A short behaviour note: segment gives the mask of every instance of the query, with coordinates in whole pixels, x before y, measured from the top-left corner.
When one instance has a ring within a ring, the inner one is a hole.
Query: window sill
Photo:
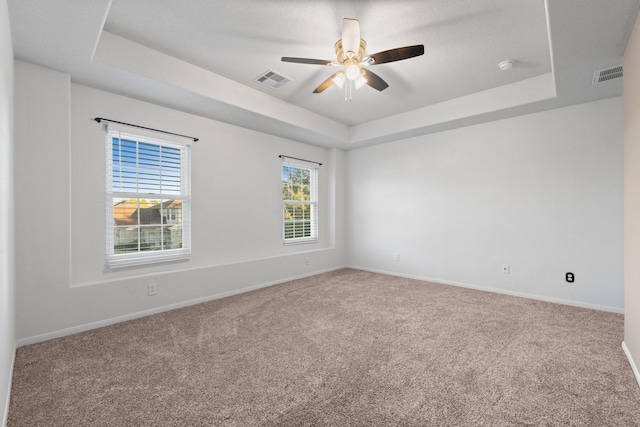
[[[174,253],[158,255],[158,254],[129,257],[124,257],[114,256],[110,259],[107,260],[107,267],[113,269],[136,266],[183,260],[187,260],[191,258],[191,253],[182,252],[180,253]]]
[[[283,245],[285,246],[294,245],[305,244],[314,243],[318,243],[318,239],[316,238],[306,238],[304,239],[292,239],[283,241]]]

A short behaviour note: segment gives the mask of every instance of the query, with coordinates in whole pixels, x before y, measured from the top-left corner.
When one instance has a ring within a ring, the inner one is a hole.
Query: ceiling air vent
[[[272,70],[268,70],[259,76],[254,79],[254,81],[269,88],[273,89],[277,89],[281,87],[292,80]]]
[[[594,72],[593,84],[596,84],[615,79],[622,78],[623,76],[623,68],[622,64],[617,66],[612,67],[605,69],[599,70]]]

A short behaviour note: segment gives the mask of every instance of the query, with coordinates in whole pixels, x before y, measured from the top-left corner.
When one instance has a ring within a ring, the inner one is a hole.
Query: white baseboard
[[[14,345],[12,359],[10,365],[10,371],[8,381],[7,398],[4,407],[2,421],[2,427],[6,427],[8,421],[9,409],[13,377],[14,368],[15,364],[16,350],[16,345]]]
[[[622,347],[625,354],[630,364],[636,380],[639,386],[640,386],[640,373],[627,346],[625,342],[623,340],[622,345]]]
[[[624,314],[624,308],[601,305],[562,299],[502,289],[476,285],[422,276],[406,274],[395,272],[368,268],[359,266],[347,265],[346,268],[349,268],[366,271],[394,276],[407,278],[435,283],[449,285],[466,288],[501,294],[525,298],[554,303],[597,310]]]
[[[412,279],[485,291],[568,305],[619,313],[624,313],[622,308],[598,305],[547,297],[543,296],[457,282],[422,276],[412,275],[351,265],[346,265],[320,270],[263,283],[225,292],[218,293],[151,309],[80,325],[39,335],[18,339],[17,347],[38,343],[122,322],[205,302],[291,281],[345,268],[349,268],[400,277],[404,277]]]
[[[18,339],[17,347],[25,346],[87,331],[114,324],[180,308],[222,298],[292,281],[345,268],[344,266],[340,266],[321,270],[316,270],[312,272],[280,279],[229,291],[214,294],[142,311],[89,323],[30,337]]]

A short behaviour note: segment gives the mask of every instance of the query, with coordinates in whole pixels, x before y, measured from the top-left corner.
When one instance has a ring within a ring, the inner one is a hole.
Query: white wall
[[[622,98],[616,98],[349,151],[323,149],[255,132],[71,83],[68,75],[16,60],[16,205],[20,214],[16,218],[17,337],[22,345],[192,302],[332,269],[347,264],[356,267],[622,312]],[[113,270],[104,267],[104,134],[93,118],[101,116],[201,137],[193,149],[193,258],[188,262]],[[279,153],[321,161],[321,241],[318,245],[283,246],[280,239]],[[145,295],[148,278],[157,278],[159,295],[152,297]],[[577,275],[575,284],[565,284],[564,273],[569,271]],[[501,273],[501,264],[511,264],[511,275]],[[400,261],[393,261],[393,253],[400,253]]]
[[[625,293],[625,318],[624,347],[638,382],[640,385],[640,373],[638,369],[640,365],[640,261],[640,195],[640,119],[640,56],[640,14],[636,20],[635,26],[628,42],[624,59],[624,185],[624,248],[625,264],[624,271]]]
[[[0,422],[3,426],[8,416],[8,407],[15,348],[14,303],[13,247],[13,130],[13,53],[6,0],[0,0]]]
[[[448,131],[351,151],[346,153],[347,189],[347,264],[355,267],[467,286],[616,311],[623,310],[623,289],[622,98],[606,100]],[[574,272],[576,280],[572,285],[565,282],[565,272]],[[511,274],[502,274],[502,264],[510,264]],[[394,253],[399,253],[399,261],[394,261]]]
[[[16,280],[20,284],[17,294],[17,333],[20,344],[30,343],[172,307],[341,267],[344,257],[342,234],[342,200],[344,153],[339,150],[327,150],[252,131],[71,83],[68,75],[16,60],[16,204],[20,214],[16,219]],[[94,117],[103,117],[200,137],[192,149],[192,257],[190,261],[112,270],[105,268],[105,134]],[[316,244],[283,246],[279,153],[324,163],[320,170],[320,241]],[[148,278],[156,278],[158,295],[147,297],[146,286]]]

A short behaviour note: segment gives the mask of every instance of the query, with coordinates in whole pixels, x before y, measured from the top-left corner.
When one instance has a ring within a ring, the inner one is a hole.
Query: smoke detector
[[[514,66],[515,62],[515,60],[509,59],[507,60],[505,60],[499,63],[498,66],[500,70],[505,71],[510,69]]]

